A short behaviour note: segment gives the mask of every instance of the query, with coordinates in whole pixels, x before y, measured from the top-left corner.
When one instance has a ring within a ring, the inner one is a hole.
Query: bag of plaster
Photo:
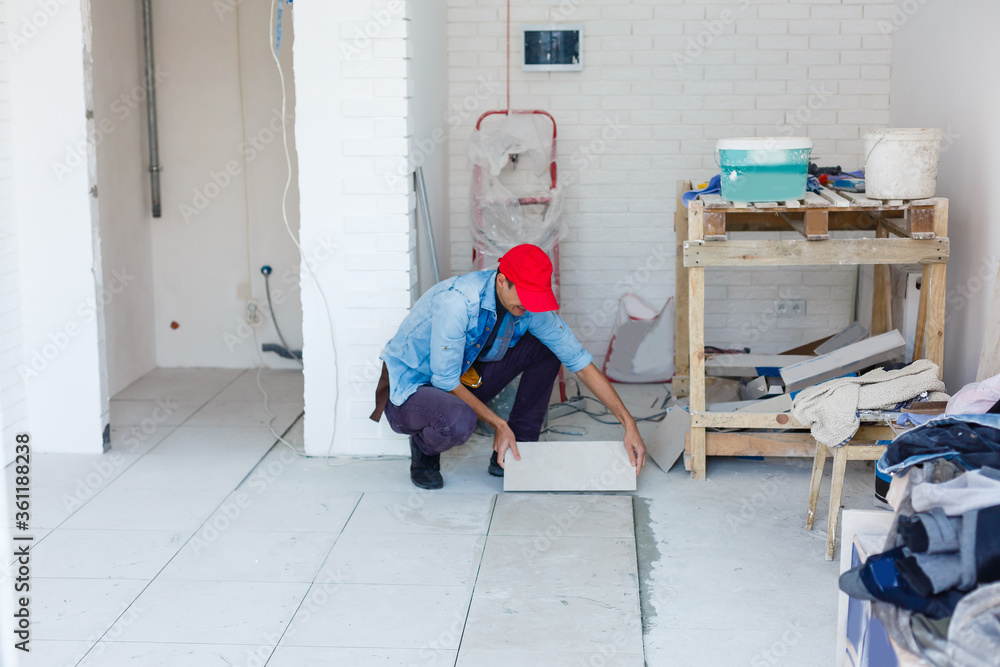
[[[633,383],[660,383],[669,381],[674,373],[674,314],[675,308],[673,296],[668,300],[661,310],[657,311],[637,295],[630,293],[621,296],[618,313],[602,370],[609,379],[616,382]]]
[[[979,382],[974,382],[966,385],[948,401],[944,415],[965,414],[986,414],[1000,399],[1000,374]]]

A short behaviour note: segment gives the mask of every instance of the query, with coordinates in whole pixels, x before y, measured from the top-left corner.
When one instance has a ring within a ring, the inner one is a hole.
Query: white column
[[[297,94],[295,128],[298,157],[301,220],[300,239],[303,247],[302,288],[305,394],[305,449],[309,455],[380,455],[409,453],[405,438],[391,432],[384,420],[379,425],[368,420],[381,367],[377,357],[382,346],[395,332],[411,304],[415,277],[415,239],[411,216],[415,204],[410,179],[397,176],[399,161],[407,158],[407,118],[406,1],[295,3],[294,77]]]

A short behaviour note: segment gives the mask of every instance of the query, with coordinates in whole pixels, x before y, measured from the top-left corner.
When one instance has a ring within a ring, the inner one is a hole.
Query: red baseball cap
[[[524,308],[531,312],[545,312],[560,308],[551,286],[553,266],[545,252],[537,246],[529,244],[522,244],[513,248],[499,259],[499,271],[513,283],[517,294]]]

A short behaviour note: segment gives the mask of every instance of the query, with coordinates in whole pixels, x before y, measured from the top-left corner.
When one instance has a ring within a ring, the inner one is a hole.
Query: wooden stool
[[[850,460],[862,460],[869,461],[878,460],[886,450],[887,445],[848,444],[835,448],[829,506],[828,532],[825,557],[827,561],[833,561],[846,464]],[[806,530],[812,530],[828,448],[824,445],[817,442],[811,479],[809,503],[806,525]]]

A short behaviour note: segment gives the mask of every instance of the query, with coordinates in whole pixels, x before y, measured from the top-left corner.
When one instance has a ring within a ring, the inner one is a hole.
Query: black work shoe
[[[430,490],[441,489],[443,485],[443,478],[440,472],[440,455],[429,455],[422,453],[412,437],[410,439],[411,458],[410,475],[412,483],[419,488]]]
[[[496,477],[504,477],[504,469],[499,465],[497,452],[495,450],[492,454],[489,464],[488,469],[489,474]]]

